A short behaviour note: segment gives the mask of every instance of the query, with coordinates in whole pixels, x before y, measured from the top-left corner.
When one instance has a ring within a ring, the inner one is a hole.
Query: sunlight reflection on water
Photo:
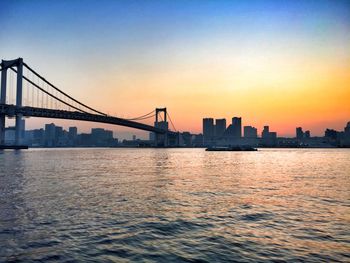
[[[318,262],[323,261],[348,261],[350,256],[350,151],[345,149],[262,149],[257,152],[206,152],[202,149],[35,149],[26,151],[3,151],[0,156],[0,261],[18,261],[29,262],[37,260],[46,261],[136,261],[142,260],[167,262],[172,261],[269,261],[273,260]]]

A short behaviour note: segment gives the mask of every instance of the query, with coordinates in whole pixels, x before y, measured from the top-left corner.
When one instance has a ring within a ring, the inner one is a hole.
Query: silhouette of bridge
[[[0,145],[5,145],[5,125],[6,117],[15,117],[15,144],[20,145],[23,141],[23,117],[37,117],[86,121],[110,124],[133,128],[155,133],[155,146],[168,146],[169,138],[175,138],[175,142],[178,141],[178,135],[169,115],[166,108],[158,108],[146,114],[133,118],[122,118],[109,115],[93,108],[81,102],[64,92],[48,81],[24,62],[22,58],[12,60],[2,60],[1,65],[1,83],[0,106]],[[153,126],[139,122],[140,121],[155,117],[155,125]],[[168,129],[167,117],[170,121],[174,131]],[[8,86],[8,72],[10,75],[10,82]],[[16,85],[13,84],[13,79],[15,75]]]

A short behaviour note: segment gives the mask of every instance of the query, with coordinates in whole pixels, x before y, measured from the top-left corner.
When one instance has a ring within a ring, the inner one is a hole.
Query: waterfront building
[[[257,138],[257,129],[255,127],[249,126],[244,126],[244,137],[247,138]]]
[[[348,136],[350,139],[350,120],[347,124],[348,125],[344,128],[344,132],[347,138]]]
[[[189,132],[182,132],[180,138],[182,139],[182,143],[179,144],[184,146],[188,147],[191,147],[192,145],[192,134]]]
[[[32,136],[31,145],[34,146],[43,146],[44,144],[45,134],[45,130],[41,128],[42,129],[34,129],[32,132]]]
[[[45,124],[45,136],[44,145],[48,147],[54,147],[56,144],[56,127],[54,123],[50,123],[52,124]]]
[[[333,139],[333,140],[337,139],[338,135],[338,132],[337,131],[333,129],[329,129],[327,128],[325,132],[325,136],[326,138]]]
[[[226,130],[226,119],[216,119],[215,122],[215,136],[218,137],[222,137],[224,134]]]
[[[262,133],[262,136],[260,136],[264,139],[270,138],[269,137],[269,126],[264,126]]]
[[[194,140],[193,138],[192,145],[195,147],[202,147],[203,145],[203,135],[201,134],[198,134],[194,135]]]
[[[77,136],[77,127],[69,127],[68,134],[69,134],[69,138],[71,139],[75,139]]]
[[[242,118],[240,117],[233,117],[232,120],[232,127],[233,137],[237,138],[241,138],[242,136]]]
[[[264,128],[262,132],[262,142],[263,146],[269,146],[273,147],[277,145],[277,132],[270,132],[269,130],[269,126],[264,126]]]
[[[213,142],[215,130],[214,122],[213,118],[204,118],[203,121],[203,141],[204,145],[211,145]]]
[[[304,137],[308,139],[311,137],[311,134],[309,130],[307,130],[306,132],[305,130]]]
[[[302,129],[302,127],[297,127],[296,130],[296,137],[298,140],[302,140],[304,137],[304,133]]]
[[[113,140],[113,131],[107,130],[105,130],[101,128],[92,128],[91,131],[91,138],[93,145],[98,146],[108,146]]]

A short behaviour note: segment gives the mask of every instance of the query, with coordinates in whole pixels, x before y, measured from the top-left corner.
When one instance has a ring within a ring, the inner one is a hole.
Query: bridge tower
[[[23,66],[23,58],[19,58],[14,60],[1,60],[1,85],[0,104],[6,104],[6,98],[7,76],[7,70],[15,66],[17,69],[16,104],[17,108],[22,106],[22,90],[23,84],[22,86]],[[18,145],[22,142],[22,133],[23,129],[22,114],[16,114],[16,119],[15,144]],[[5,145],[5,114],[0,114],[0,145]]]
[[[156,108],[155,121],[154,126],[158,128],[164,129],[164,130],[168,131],[167,113],[167,109],[165,108]],[[162,134],[155,133],[155,142],[156,146],[162,146],[167,147],[168,145],[168,133]],[[161,117],[162,116],[161,114],[163,113],[162,121],[159,121],[159,117]]]

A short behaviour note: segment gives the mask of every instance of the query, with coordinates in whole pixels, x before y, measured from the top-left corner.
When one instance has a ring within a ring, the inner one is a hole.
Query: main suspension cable
[[[166,113],[174,130],[176,133],[177,131],[175,127],[169,114],[167,113],[169,112]]]
[[[23,78],[24,79],[37,88],[48,95],[54,98],[58,101],[79,111],[89,114],[89,112],[87,112],[76,107],[66,102],[55,96],[51,94],[45,90],[43,89],[32,81],[27,78],[28,77],[22,76]],[[9,68],[12,70],[17,73],[17,70],[16,70],[12,68]],[[38,106],[39,108],[39,105]]]
[[[136,119],[138,120],[144,120],[149,119],[155,117],[155,114],[153,115],[141,118]],[[131,120],[129,119],[128,119],[126,120]]]
[[[141,119],[155,112],[155,110],[154,110],[150,112],[141,116],[133,118],[127,119],[128,120],[136,120]],[[155,116],[154,114],[152,117]]]
[[[70,99],[84,107],[92,111],[102,115],[106,116],[108,115],[104,113],[88,106],[85,104],[77,100],[72,97],[55,86],[44,78],[30,67],[25,63],[23,63],[24,66],[34,74],[45,82],[53,88]]]

